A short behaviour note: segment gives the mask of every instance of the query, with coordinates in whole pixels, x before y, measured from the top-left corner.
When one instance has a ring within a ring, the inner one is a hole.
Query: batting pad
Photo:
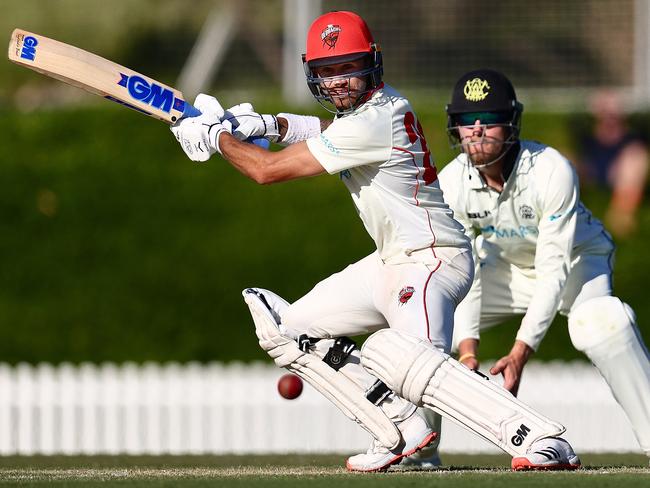
[[[301,351],[296,342],[280,333],[277,317],[282,306],[286,306],[287,302],[273,292],[257,288],[248,288],[243,291],[243,295],[252,315],[260,345],[274,360],[277,365],[295,373],[311,385],[335,405],[349,418],[356,422],[373,436],[385,447],[391,450],[396,448],[401,443],[401,434],[395,425],[379,407],[368,401],[363,390],[349,378],[331,368],[317,356]]]
[[[385,329],[372,334],[362,346],[362,365],[399,395],[417,405],[429,408],[464,427],[468,428],[513,456],[523,455],[533,442],[542,438],[559,436],[566,430],[563,426],[541,415],[517,399],[508,391],[470,370],[448,355],[438,350],[428,341],[390,329]]]

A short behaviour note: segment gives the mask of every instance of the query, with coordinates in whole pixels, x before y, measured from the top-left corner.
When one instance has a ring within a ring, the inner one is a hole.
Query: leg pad
[[[403,439],[395,425],[382,410],[367,399],[363,390],[352,380],[328,365],[318,356],[301,350],[296,341],[281,334],[277,312],[288,303],[268,290],[250,288],[243,291],[243,295],[252,315],[260,345],[274,360],[277,365],[295,373],[325,396],[347,416],[358,423],[388,449],[395,449]]]
[[[562,425],[543,416],[517,399],[508,391],[471,371],[446,354],[438,350],[428,341],[390,329],[384,329],[373,334],[366,341],[362,349],[362,365],[399,395],[414,403],[431,409],[467,428],[514,456],[524,454],[530,445],[538,439],[557,436],[563,433],[565,429]]]

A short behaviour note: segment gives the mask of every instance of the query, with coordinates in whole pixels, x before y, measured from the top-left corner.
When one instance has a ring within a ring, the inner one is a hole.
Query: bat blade
[[[121,104],[170,124],[185,116],[195,116],[201,113],[185,100],[181,92],[137,72],[82,49],[33,33],[20,29],[15,29],[12,34],[8,50],[8,59],[15,63]]]
[[[77,47],[37,34],[17,28],[13,30],[8,49],[8,59],[15,63],[123,105],[132,109],[170,124],[174,123],[181,118],[199,116],[201,112],[185,100],[182,92],[135,71]],[[269,148],[269,143],[264,137],[254,137],[247,140],[263,148]]]

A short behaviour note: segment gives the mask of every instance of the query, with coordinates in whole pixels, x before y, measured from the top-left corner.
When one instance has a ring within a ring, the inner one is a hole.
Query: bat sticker
[[[157,84],[149,81],[142,77],[137,75],[130,76],[120,73],[121,78],[117,84],[126,88],[130,96],[136,100],[146,103],[165,112],[169,113],[172,108],[182,112],[184,107],[184,101],[176,98],[172,91]]]
[[[23,40],[22,47],[20,51],[20,58],[25,59],[31,61],[35,61],[36,49],[37,44],[38,46],[38,41],[35,37],[31,36],[25,36]]]

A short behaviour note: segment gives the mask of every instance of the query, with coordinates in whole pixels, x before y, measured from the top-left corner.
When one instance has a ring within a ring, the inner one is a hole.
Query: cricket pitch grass
[[[527,487],[614,487],[618,488],[650,486],[650,470],[646,456],[634,454],[582,455],[583,469],[572,472],[510,472],[509,458],[501,455],[449,455],[443,457],[444,467],[436,472],[392,472],[370,474],[348,473],[344,467],[345,455],[188,456],[58,456],[0,457],[0,486],[16,486],[93,487],[97,486],[152,487],[275,487],[289,488],[307,485],[311,488],[422,487],[484,488],[506,486],[510,488]]]

